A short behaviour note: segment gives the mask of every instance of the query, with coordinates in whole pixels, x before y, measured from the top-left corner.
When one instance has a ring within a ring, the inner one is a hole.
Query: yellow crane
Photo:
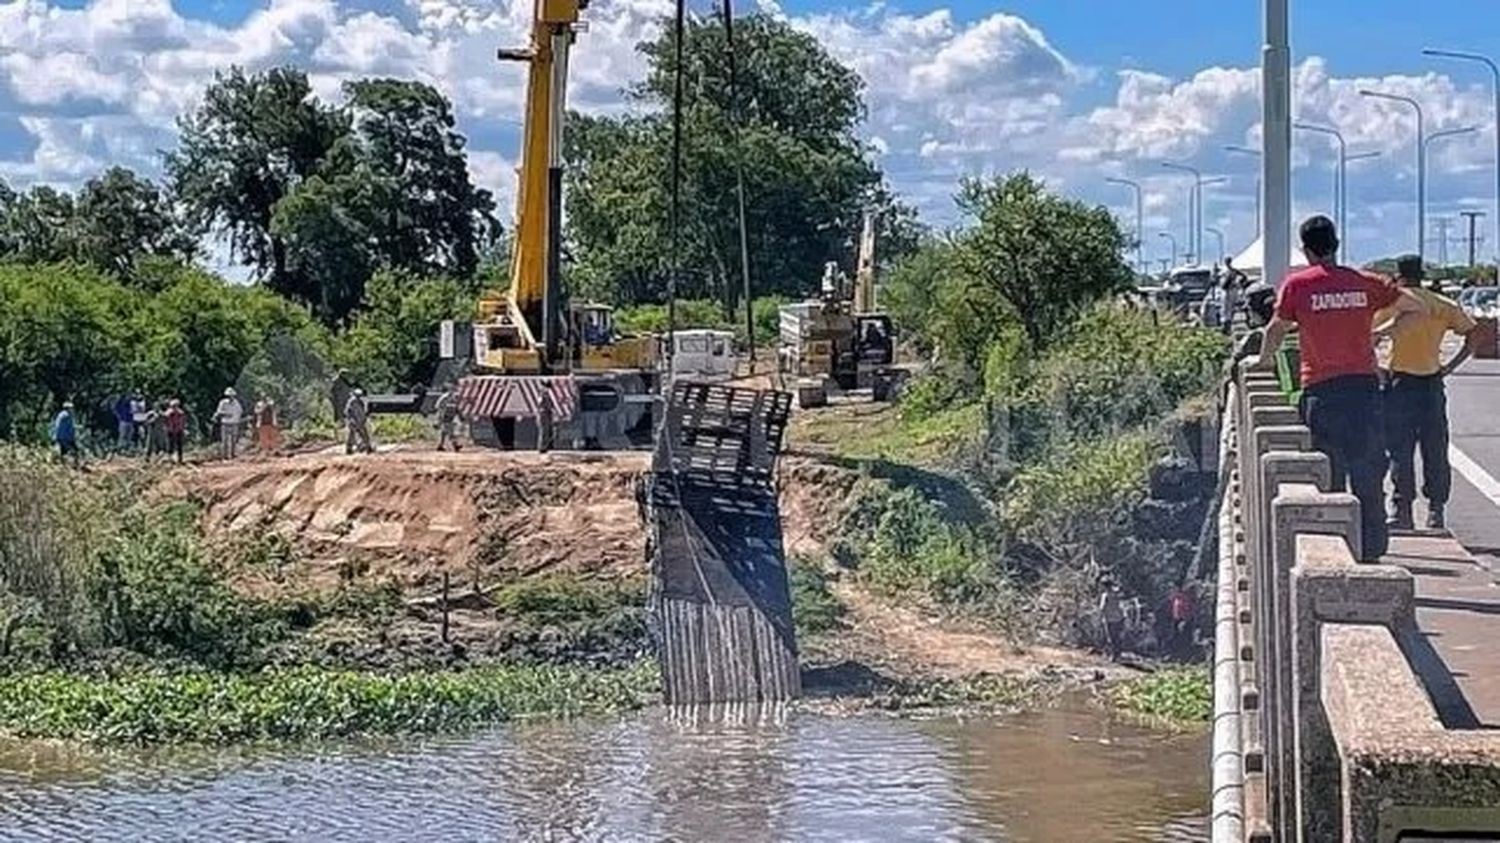
[[[545,434],[541,428],[558,425],[557,445],[565,448],[568,438],[595,447],[648,435],[659,375],[660,345],[656,336],[623,336],[615,329],[613,309],[605,305],[564,302],[561,280],[562,149],[569,54],[589,0],[536,0],[529,47],[498,50],[498,59],[528,64],[525,112],[510,282],[507,291],[486,294],[479,301],[468,355],[473,369],[458,382],[459,406],[472,425],[492,419],[498,445],[511,448]],[[450,350],[454,342],[445,336],[443,341]]]

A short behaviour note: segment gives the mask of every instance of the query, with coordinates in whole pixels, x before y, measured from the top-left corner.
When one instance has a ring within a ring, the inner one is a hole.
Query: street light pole
[[[1424,145],[1420,159],[1420,165],[1424,171],[1420,174],[1419,182],[1424,193],[1422,200],[1425,214],[1426,169],[1431,145],[1436,141],[1445,138],[1466,135],[1478,131],[1477,127],[1471,126],[1461,128],[1438,131],[1425,138]],[[1442,251],[1446,256],[1446,242],[1442,247]]]
[[[1348,155],[1345,160],[1346,164],[1378,157],[1383,153],[1379,151],[1370,151]],[[1347,188],[1348,184],[1347,173],[1341,178],[1340,191],[1340,206],[1344,212],[1346,221],[1348,196]],[[1351,234],[1347,229],[1341,228],[1340,234],[1341,252],[1347,260],[1348,252],[1348,246],[1352,239]]]
[[[1343,187],[1346,177],[1347,145],[1343,135],[1336,128],[1298,122],[1294,124],[1294,128],[1332,136],[1336,140],[1338,147],[1338,157],[1335,176],[1333,209],[1341,242],[1339,257],[1342,262],[1344,251],[1342,245],[1347,229],[1346,213],[1343,202]]]
[[[1261,176],[1258,172],[1255,182],[1255,197],[1254,201],[1255,213],[1255,230],[1258,238],[1261,232],[1262,202],[1262,181]],[[1225,145],[1225,151],[1253,156],[1259,158],[1261,157],[1261,151],[1244,146],[1232,145]]]
[[[1410,105],[1415,110],[1417,121],[1417,136],[1416,141],[1417,167],[1417,255],[1425,260],[1425,143],[1423,111],[1419,102],[1409,97],[1370,90],[1361,90],[1360,94],[1364,96],[1392,101]]]
[[[1496,246],[1500,248],[1500,68],[1495,61],[1484,55],[1469,52],[1433,49],[1423,49],[1424,55],[1471,61],[1482,63],[1490,69],[1493,79],[1493,88],[1496,125],[1496,242]]]
[[[1264,40],[1262,51],[1262,167],[1263,215],[1261,237],[1263,248],[1262,278],[1278,286],[1286,274],[1290,257],[1291,199],[1291,93],[1289,0],[1263,0]]]
[[[1206,227],[1205,232],[1212,235],[1216,238],[1218,246],[1217,258],[1216,256],[1214,262],[1216,265],[1226,255],[1225,246],[1225,239],[1223,234],[1219,229],[1212,227]]]
[[[1173,162],[1161,162],[1163,167],[1188,173],[1194,176],[1194,188],[1189,200],[1189,247],[1195,255],[1201,255],[1202,226],[1201,211],[1201,203],[1202,175],[1201,171],[1194,167]]]
[[[1177,242],[1175,236],[1168,232],[1159,232],[1157,236],[1165,238],[1169,241],[1171,261],[1175,264],[1177,257]]]
[[[1107,177],[1105,182],[1126,186],[1132,188],[1135,194],[1135,206],[1136,216],[1135,227],[1136,253],[1138,270],[1144,274],[1149,272],[1149,267],[1144,260],[1143,243],[1143,194],[1141,185],[1135,181],[1121,178]]]

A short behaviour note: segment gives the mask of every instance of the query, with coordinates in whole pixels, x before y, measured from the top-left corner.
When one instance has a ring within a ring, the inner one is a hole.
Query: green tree
[[[407,388],[429,384],[437,366],[437,326],[444,319],[462,319],[472,315],[475,303],[473,293],[467,284],[447,278],[414,278],[398,272],[382,271],[371,278],[356,320],[339,338],[334,353],[335,359],[365,384],[386,388]]]
[[[107,408],[110,392],[122,387],[121,363],[127,350],[125,329],[139,302],[132,292],[90,268],[64,264],[26,265],[0,265],[0,434],[28,438],[39,435],[50,416],[64,400],[75,400],[81,417]]]
[[[190,259],[195,251],[193,240],[182,231],[167,202],[155,185],[127,169],[113,166],[101,176],[88,181],[77,197],[74,216],[77,257],[123,279],[133,278],[137,262],[142,256],[153,255]]]
[[[5,258],[21,263],[50,263],[68,260],[77,256],[77,244],[75,236],[75,209],[72,196],[48,186],[35,186],[25,193],[18,195],[12,194],[5,203],[5,214],[0,223],[0,236],[6,247]]]
[[[187,221],[196,233],[215,231],[227,234],[237,257],[278,293],[312,305],[323,298],[309,278],[290,267],[285,242],[271,229],[277,204],[304,180],[319,172],[329,151],[349,130],[347,117],[315,98],[305,73],[291,68],[276,68],[251,75],[236,67],[216,75],[196,112],[179,119],[179,148],[167,156],[166,166],[175,193],[183,203]]]
[[[956,199],[959,207],[975,224],[958,238],[955,255],[961,272],[979,292],[996,294],[1009,305],[1034,348],[1043,349],[1052,337],[1094,301],[1130,288],[1134,276],[1120,256],[1127,240],[1105,207],[1088,205],[1049,193],[1041,182],[1024,172],[987,180],[971,179],[964,182]]]
[[[467,140],[455,130],[451,104],[440,92],[421,82],[385,79],[352,81],[344,86],[352,122],[368,177],[380,185],[381,207],[370,207],[366,224],[385,266],[417,274],[448,274],[459,278],[472,276],[489,241],[498,234],[492,195],[471,183],[464,149]]]
[[[684,45],[685,77],[681,252],[683,275],[678,294],[688,297],[719,297],[731,311],[740,297],[736,168],[743,165],[747,227],[754,293],[800,295],[815,289],[825,262],[836,261],[852,272],[859,227],[867,204],[890,212],[889,220],[909,220],[883,189],[870,152],[855,133],[863,114],[862,83],[856,73],[838,63],[811,37],[768,15],[751,15],[737,23],[739,99],[735,104],[729,96],[727,54],[722,27],[715,21],[695,21],[688,28]],[[615,118],[570,117],[566,152],[569,166],[568,235],[575,259],[573,280],[584,292],[622,304],[663,299],[670,260],[670,105],[676,69],[673,36],[666,32],[639,47],[649,64],[646,79],[630,92],[644,113]],[[911,240],[904,235],[889,242],[899,250]],[[734,108],[743,116],[742,129],[735,133]]]

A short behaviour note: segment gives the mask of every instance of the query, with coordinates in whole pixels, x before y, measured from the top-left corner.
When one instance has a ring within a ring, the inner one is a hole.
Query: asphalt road
[[[1446,380],[1450,423],[1450,460],[1453,464],[1454,488],[1448,511],[1448,525],[1455,538],[1496,573],[1500,573],[1500,360],[1471,360]]]

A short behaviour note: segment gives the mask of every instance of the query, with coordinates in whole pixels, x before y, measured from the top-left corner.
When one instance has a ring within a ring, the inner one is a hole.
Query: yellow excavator
[[[505,448],[532,447],[545,435],[555,447],[603,448],[647,444],[650,440],[662,352],[656,336],[623,336],[615,327],[613,310],[605,305],[567,302],[561,283],[562,140],[569,53],[588,0],[536,0],[530,44],[526,49],[499,49],[498,59],[528,64],[526,103],[510,288],[481,297],[471,326],[444,324],[439,355],[449,361],[449,383],[456,377],[457,404],[477,442]]]
[[[807,408],[827,405],[831,392],[869,389],[874,402],[888,401],[899,380],[900,371],[895,367],[895,337],[891,317],[875,310],[875,215],[865,213],[852,292],[835,262],[825,266],[820,298],[783,305],[779,317],[778,379],[782,388],[794,393],[799,407]]]

